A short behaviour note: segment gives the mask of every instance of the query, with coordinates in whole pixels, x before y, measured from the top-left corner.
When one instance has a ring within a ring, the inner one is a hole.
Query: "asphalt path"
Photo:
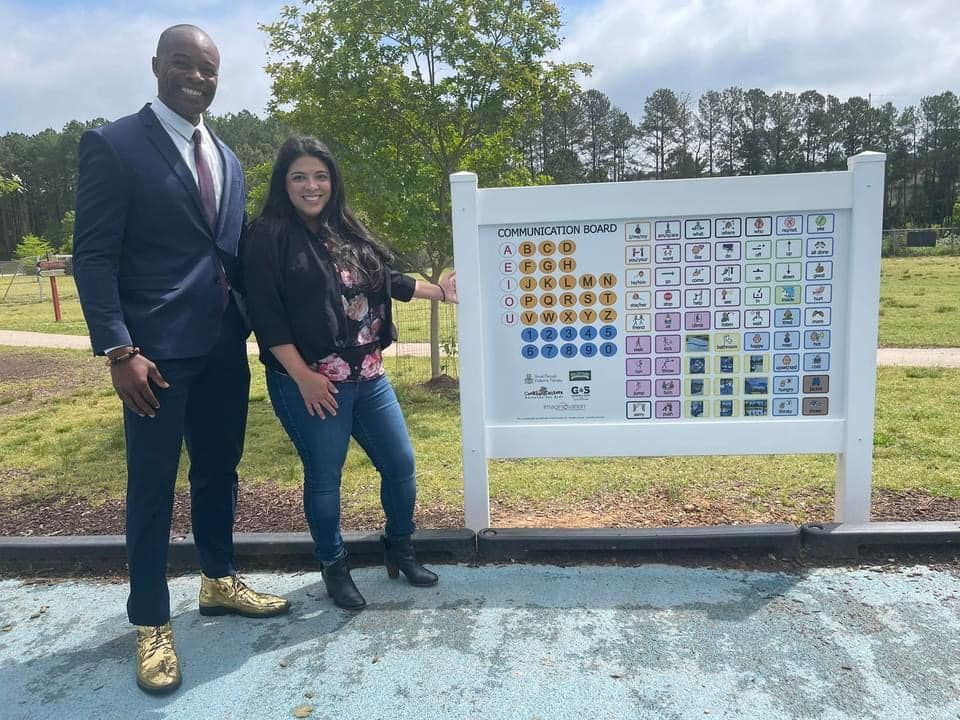
[[[184,672],[184,685],[172,695],[158,698],[139,692],[134,681],[135,635],[124,614],[125,583],[92,579],[49,581],[0,579],[0,719],[66,718],[83,720],[213,718],[264,720],[299,717],[346,720],[481,720],[686,720],[713,718],[736,720],[960,720],[960,576],[929,567],[821,568],[789,573],[657,565],[564,567],[517,565],[438,565],[443,580],[437,588],[419,589],[386,578],[382,568],[361,568],[353,573],[369,604],[364,612],[350,615],[331,606],[317,572],[253,574],[247,578],[256,587],[287,595],[294,604],[289,616],[265,620],[201,617],[197,611],[198,579],[182,576],[171,580],[174,633]],[[960,349],[880,349],[877,364],[960,367]],[[0,345],[89,348],[84,337],[0,331]]]
[[[184,576],[171,581],[174,632],[185,681],[179,691],[161,698],[144,695],[134,684],[134,633],[124,618],[125,585],[91,580],[72,580],[40,584],[0,580],[0,716],[6,720],[42,718],[112,719],[129,718],[279,719],[300,716],[344,720],[423,720],[453,718],[495,720],[745,719],[770,720],[956,720],[960,715],[960,577],[923,566],[892,568],[820,568],[795,574],[646,564],[639,567],[518,565],[440,565],[441,585],[425,590],[387,579],[382,568],[363,568],[353,573],[370,606],[354,616],[332,607],[317,573],[258,573],[247,578],[254,586],[286,594],[294,604],[289,616],[264,620],[201,617],[196,610],[198,579]]]

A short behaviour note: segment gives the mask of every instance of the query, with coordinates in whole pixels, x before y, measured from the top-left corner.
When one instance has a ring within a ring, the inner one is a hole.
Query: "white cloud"
[[[691,0],[685,3],[668,0],[600,0],[591,7],[581,6],[564,28],[565,41],[558,58],[568,61],[584,61],[594,65],[594,74],[583,83],[604,92],[636,121],[641,119],[645,98],[661,86],[689,95],[694,104],[704,91],[735,86],[801,92],[810,88],[845,99],[851,95],[872,96],[874,103],[891,102],[901,108],[918,102],[920,97],[949,90],[957,92],[960,73],[960,47],[950,33],[960,19],[960,7],[955,0],[918,0],[914,4],[893,0]]]
[[[565,7],[564,43],[558,58],[593,63],[595,70],[584,84],[601,90],[639,122],[645,98],[660,86],[688,94],[694,103],[704,90],[735,86],[798,91],[814,89],[842,97],[871,94],[875,103],[892,102],[899,107],[917,103],[922,96],[960,88],[960,47],[952,33],[960,20],[960,5],[954,0],[700,0],[559,0]],[[219,45],[222,57],[220,89],[211,111],[219,114],[247,109],[263,114],[270,95],[270,81],[265,72],[267,39],[256,24],[277,20],[285,0],[171,0],[130,4],[113,0],[63,0],[33,4],[28,0],[0,0],[0,134],[13,131],[33,133],[47,127],[59,128],[72,119],[114,118],[134,111],[154,95],[156,87],[149,65],[159,31],[176,22],[191,22],[205,28]]]
[[[121,3],[92,8],[88,2],[79,7],[35,8],[0,3],[0,27],[5,28],[0,54],[0,134],[13,131],[31,133],[50,127],[59,128],[72,119],[85,120],[100,117],[112,119],[135,111],[156,94],[156,84],[150,65],[159,33],[167,26],[185,21],[205,28],[220,48],[222,60],[219,90],[211,110],[217,114],[248,109],[262,114],[270,95],[270,81],[265,72],[267,36],[256,28],[259,22],[278,20],[283,2],[256,3],[252,1],[225,4],[220,0],[189,3],[165,3],[163,9],[153,9],[145,2],[137,11]]]

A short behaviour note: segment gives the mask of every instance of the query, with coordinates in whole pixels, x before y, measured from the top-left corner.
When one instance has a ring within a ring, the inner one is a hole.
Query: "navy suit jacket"
[[[238,255],[245,217],[245,190],[242,169],[231,149],[214,137],[223,159],[224,181],[216,231],[211,231],[205,219],[197,184],[169,136],[148,104],[140,112],[84,134],[80,142],[73,254],[74,274],[94,352],[99,355],[112,346],[137,345],[151,359],[191,358],[207,354],[218,339],[224,306],[219,264],[222,263],[233,288],[240,283]]]

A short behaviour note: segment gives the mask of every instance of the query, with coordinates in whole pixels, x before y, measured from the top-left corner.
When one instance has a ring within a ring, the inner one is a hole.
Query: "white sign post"
[[[865,152],[850,159],[846,172],[538,187],[478,189],[474,173],[451,175],[454,244],[460,301],[458,320],[466,525],[475,531],[490,526],[487,458],[825,453],[837,454],[836,520],[860,523],[869,521],[882,207],[885,154]]]

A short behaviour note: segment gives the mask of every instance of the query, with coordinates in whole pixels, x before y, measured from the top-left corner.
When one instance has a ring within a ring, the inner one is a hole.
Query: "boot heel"
[[[399,577],[401,571],[410,584],[419,587],[428,587],[437,584],[438,576],[424,567],[416,561],[415,553],[409,536],[389,539],[381,535],[381,542],[384,548],[384,560],[388,574],[391,579]]]

